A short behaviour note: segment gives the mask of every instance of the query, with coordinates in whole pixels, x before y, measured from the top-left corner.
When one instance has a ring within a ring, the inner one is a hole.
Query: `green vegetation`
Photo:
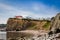
[[[27,29],[30,30],[37,30],[42,29],[42,30],[46,28],[49,28],[50,22],[50,20],[48,20],[42,19],[44,20],[33,19],[29,17],[25,19],[12,18],[9,18],[9,19],[7,23],[7,30],[11,30],[9,31],[14,30],[14,31],[17,30],[15,31],[27,30]]]
[[[44,24],[46,25],[43,26],[43,28],[47,28],[45,29],[49,28],[50,24],[50,21],[46,21],[48,22]]]
[[[35,29],[35,25],[37,25],[35,23],[31,23],[31,25],[26,29]]]
[[[6,24],[0,24],[0,28],[2,28],[6,27]]]

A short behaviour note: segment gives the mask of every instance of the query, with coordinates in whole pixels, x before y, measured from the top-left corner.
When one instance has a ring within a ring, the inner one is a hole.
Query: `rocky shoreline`
[[[7,32],[7,40],[60,40],[59,35],[60,37],[60,33],[56,34],[53,34],[49,36],[50,35],[46,32],[39,31],[31,30],[26,30],[24,31],[11,31]]]

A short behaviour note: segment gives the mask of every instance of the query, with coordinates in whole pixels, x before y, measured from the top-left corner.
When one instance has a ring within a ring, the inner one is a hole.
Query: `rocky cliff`
[[[7,22],[7,28],[8,30],[16,30],[16,28],[18,29],[18,28],[23,31],[9,31],[7,32],[7,40],[28,40],[29,38],[30,40],[60,40],[60,13],[58,13],[56,16],[52,18],[51,23],[50,23],[50,21],[47,21],[47,20],[27,20],[27,19],[22,19],[22,20],[19,19],[19,21],[17,19],[13,18],[8,20],[8,22]],[[46,30],[46,28],[49,29],[49,26],[50,26],[50,32],[45,32],[44,29]],[[13,26],[14,24],[16,25],[18,24],[21,23],[21,25],[19,25],[19,27],[18,26]],[[26,30],[26,29],[35,29],[35,30]],[[32,24],[35,24],[32,26]],[[24,31],[22,29],[24,28]],[[16,22],[15,20],[17,20]],[[41,30],[43,30],[42,32]],[[23,26],[20,26],[23,25]],[[36,29],[37,29],[37,32]],[[27,25],[27,24],[29,24]],[[13,28],[11,29],[11,28]],[[42,29],[40,30],[40,29]],[[52,33],[52,32],[54,32]],[[14,20],[13,19],[14,19]],[[14,22],[13,21],[14,21]],[[10,26],[9,26],[10,25]],[[16,28],[15,28],[16,27]],[[15,28],[15,29],[14,28]],[[38,30],[39,29],[39,30]],[[51,35],[50,35],[51,34]]]
[[[60,13],[58,13],[52,20],[51,22],[50,31],[54,32],[52,33],[56,33],[60,32]]]
[[[7,29],[5,30],[10,31],[14,31],[27,30],[40,30],[41,29],[42,30],[49,29],[50,25],[50,21],[46,20],[35,20],[27,19],[23,19],[13,18],[9,18],[7,22]]]

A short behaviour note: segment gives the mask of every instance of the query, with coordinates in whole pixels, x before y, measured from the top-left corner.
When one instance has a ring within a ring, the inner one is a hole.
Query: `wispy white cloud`
[[[33,9],[39,13],[43,15],[41,16],[51,17],[57,14],[55,13],[58,13],[60,11],[54,6],[49,6],[42,3],[38,4],[39,3],[34,3],[33,5]]]
[[[25,12],[25,9],[23,10],[16,8],[16,7],[5,4],[0,3],[0,10],[2,10],[2,12],[0,12],[1,17],[0,15],[1,20],[0,18],[0,25],[2,23],[6,23],[8,18],[11,17],[13,17],[17,15],[22,15],[23,17],[30,16],[34,18],[45,17],[50,17],[54,15],[55,15],[55,13],[59,12],[58,9],[57,11],[55,7],[50,7],[41,3],[40,4],[34,3],[36,4],[32,3],[34,4],[29,8],[32,8],[33,11],[27,10]],[[26,7],[27,7],[27,6],[26,5]],[[23,8],[22,7],[22,9],[23,9]]]

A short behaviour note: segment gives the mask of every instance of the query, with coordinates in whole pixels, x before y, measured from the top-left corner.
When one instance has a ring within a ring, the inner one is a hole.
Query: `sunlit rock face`
[[[50,21],[48,20],[49,21],[45,20],[39,20],[35,19],[37,20],[33,19],[32,20],[30,19],[23,19],[13,18],[9,18],[7,22],[7,27],[6,25],[7,29],[5,30],[10,31],[15,31],[28,30],[44,30],[48,31],[48,30],[50,26]],[[47,26],[47,24],[48,24],[48,25]]]
[[[51,38],[55,40],[60,40],[60,13],[58,13],[51,21],[50,32],[48,33],[49,37],[53,37]]]
[[[59,13],[52,19],[51,24],[50,32],[51,31],[52,31],[56,33],[60,32],[60,13]]]
[[[15,32],[11,31],[7,32],[7,40],[44,40],[48,38],[48,36],[46,32],[35,30],[37,31],[33,30],[26,30],[24,31],[16,31],[18,32],[14,31]]]
[[[53,34],[49,36],[47,32],[37,31],[33,31],[31,30],[27,31],[29,30],[25,31],[27,30],[23,31],[21,31],[17,32],[19,31],[15,32],[17,31],[12,32],[14,31],[8,32],[7,33],[7,40],[59,40],[60,33],[56,34]]]

